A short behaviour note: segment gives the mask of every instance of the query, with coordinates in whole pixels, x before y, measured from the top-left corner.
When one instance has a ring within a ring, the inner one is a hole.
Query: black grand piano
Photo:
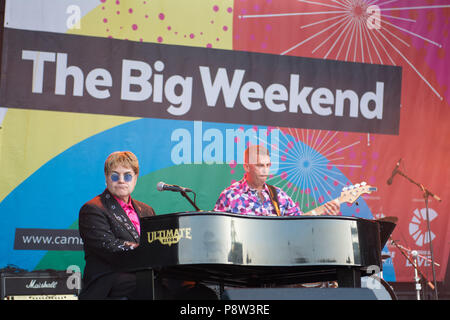
[[[165,277],[229,286],[250,287],[283,285],[321,281],[337,281],[340,287],[361,287],[361,276],[368,276],[382,269],[381,251],[395,227],[395,222],[387,220],[371,220],[353,217],[339,216],[302,216],[290,217],[248,216],[208,211],[165,214],[142,219],[140,246],[130,254],[124,263],[128,269],[147,270],[150,275],[148,285],[153,286],[153,274]]]

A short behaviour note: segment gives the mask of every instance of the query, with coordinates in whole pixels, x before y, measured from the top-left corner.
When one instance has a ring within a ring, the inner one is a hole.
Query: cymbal
[[[385,260],[391,258],[391,257],[390,253],[382,253],[381,256],[382,260]]]
[[[392,216],[385,216],[387,217],[383,217],[376,220],[380,221],[384,221],[389,222],[396,224],[398,221],[398,217]]]

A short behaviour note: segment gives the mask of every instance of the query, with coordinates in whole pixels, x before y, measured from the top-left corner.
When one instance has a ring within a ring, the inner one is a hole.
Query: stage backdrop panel
[[[268,145],[273,161],[269,182],[284,189],[305,212],[340,195],[342,188],[364,181],[378,188],[378,192],[362,196],[356,204],[342,204],[342,214],[372,219],[388,216],[399,217],[392,237],[400,244],[430,258],[430,240],[427,236],[425,205],[421,190],[399,174],[389,186],[386,182],[400,158],[400,170],[438,195],[443,202],[430,198],[429,213],[435,259],[441,266],[436,268],[437,280],[444,279],[449,250],[449,140],[448,18],[450,7],[448,1],[402,0],[393,2],[353,1],[316,2],[291,0],[281,1],[251,0],[181,1],[45,0],[33,1],[15,0],[6,2],[0,93],[0,160],[4,169],[0,173],[0,267],[12,264],[25,269],[65,269],[72,265],[84,267],[82,243],[77,233],[79,207],[104,189],[103,163],[108,154],[117,150],[132,150],[140,160],[140,177],[133,197],[152,205],[158,214],[192,210],[190,204],[178,194],[155,190],[158,181],[189,187],[197,192],[197,205],[204,210],[212,209],[220,192],[232,182],[242,178],[242,153],[248,143]],[[388,281],[413,281],[413,268],[391,243],[382,250],[392,256],[383,264],[383,278]],[[422,272],[432,279],[430,264],[427,259],[418,259]]]

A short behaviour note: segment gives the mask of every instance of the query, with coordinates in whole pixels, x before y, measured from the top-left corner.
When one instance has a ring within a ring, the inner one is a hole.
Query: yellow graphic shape
[[[0,202],[15,188],[44,164],[73,145],[90,137],[91,136],[116,126],[139,118],[58,112],[16,109],[8,108],[0,130],[0,174]],[[102,170],[102,164],[99,164],[99,170]],[[80,157],[80,161],[88,161]]]
[[[213,1],[197,0],[99,0],[100,5],[82,17],[79,29],[72,29],[67,33],[144,42],[228,49],[232,50],[233,0],[217,0]]]

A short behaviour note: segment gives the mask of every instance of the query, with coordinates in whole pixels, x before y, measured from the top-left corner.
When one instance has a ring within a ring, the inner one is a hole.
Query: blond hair
[[[105,175],[108,176],[113,168],[120,165],[126,167],[130,167],[137,176],[139,173],[139,165],[137,157],[133,153],[129,151],[117,151],[110,154],[105,161],[104,168]]]

